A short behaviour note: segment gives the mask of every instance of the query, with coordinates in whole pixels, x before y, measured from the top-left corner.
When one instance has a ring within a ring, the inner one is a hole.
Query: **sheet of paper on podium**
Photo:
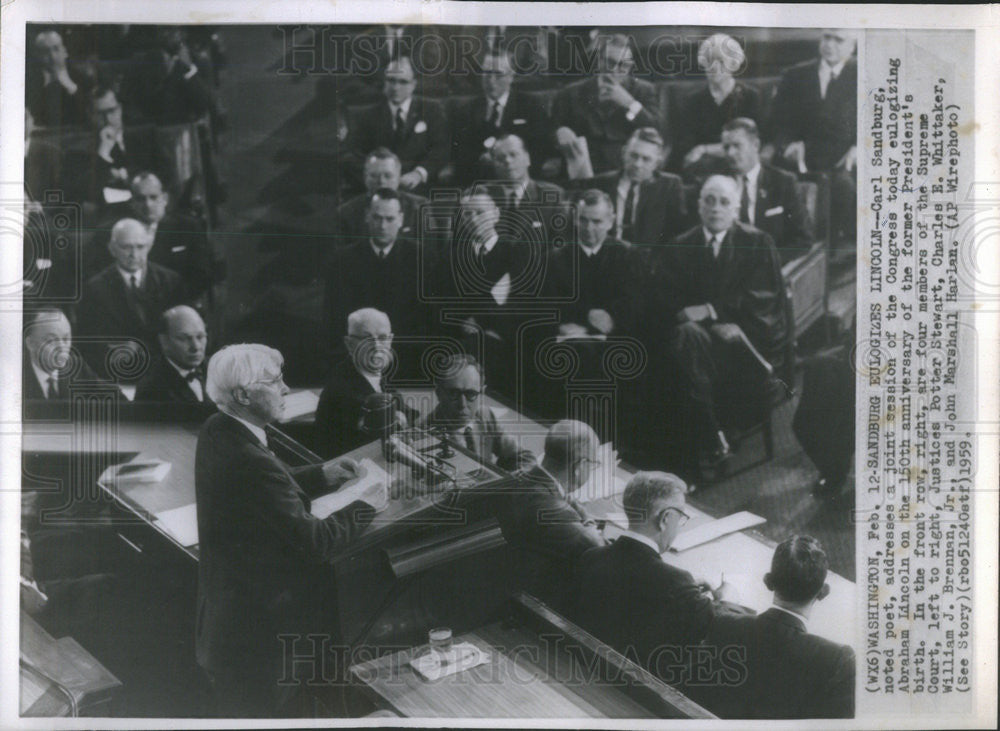
[[[284,414],[281,420],[284,423],[305,415],[315,413],[318,404],[319,398],[313,391],[307,390],[303,390],[288,394],[285,398],[285,409]]]
[[[357,495],[367,487],[371,485],[380,483],[386,485],[390,484],[390,477],[381,467],[368,458],[359,460],[360,477],[345,483],[340,489],[335,492],[312,501],[311,512],[314,516],[322,519],[345,507],[357,499]]]
[[[157,513],[154,522],[159,528],[170,535],[181,545],[185,547],[189,547],[199,544],[196,503],[192,503],[181,507]]]
[[[698,526],[686,531],[681,532],[675,539],[669,551],[681,552],[728,534],[742,530],[766,522],[766,519],[746,511],[742,511]]]

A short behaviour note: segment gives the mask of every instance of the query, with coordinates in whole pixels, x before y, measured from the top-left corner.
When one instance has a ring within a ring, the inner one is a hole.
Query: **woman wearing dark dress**
[[[720,141],[722,126],[733,118],[746,117],[759,122],[761,103],[760,95],[755,87],[736,81],[733,75],[745,66],[745,56],[743,50],[735,39],[725,34],[714,34],[699,46],[698,63],[705,72],[708,84],[685,99],[677,116],[672,122],[677,134],[671,156],[671,168],[683,173],[688,179],[700,179],[717,172],[726,172],[726,165]]]

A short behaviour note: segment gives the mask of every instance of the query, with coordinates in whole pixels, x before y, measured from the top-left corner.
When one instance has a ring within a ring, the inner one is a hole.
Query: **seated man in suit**
[[[828,595],[831,587],[825,582],[829,562],[819,542],[809,536],[794,536],[780,543],[774,552],[770,572],[763,577],[767,588],[773,592],[773,606],[757,616],[720,615],[712,624],[702,646],[713,654],[723,647],[739,650],[746,679],[738,683],[691,686],[685,690],[692,698],[722,718],[759,719],[853,718],[856,663],[854,649],[809,633],[809,618],[813,605]]]
[[[310,513],[311,497],[332,491],[357,475],[357,464],[347,459],[291,469],[270,451],[265,427],[282,417],[288,388],[283,382],[281,354],[265,345],[228,345],[210,358],[205,390],[221,412],[210,416],[199,433],[194,465],[199,545],[196,650],[197,661],[210,679],[217,712],[223,716],[261,716],[288,712],[301,681],[283,683],[291,651],[302,652],[298,643],[280,643],[279,634],[329,633],[332,605],[329,565],[372,520],[375,510],[386,502],[385,485],[358,491],[346,507],[321,520]]]
[[[857,67],[853,57],[856,47],[856,37],[852,31],[840,29],[824,29],[819,44],[819,58],[796,65],[785,72],[778,87],[772,108],[771,123],[776,159],[796,172],[813,171],[830,173],[831,177],[831,220],[840,230],[833,232],[853,242],[856,225]]]
[[[108,247],[114,262],[85,283],[78,311],[78,327],[81,334],[102,340],[91,343],[90,360],[114,381],[134,382],[144,369],[138,367],[149,362],[155,350],[157,322],[163,310],[184,302],[182,281],[177,273],[147,259],[153,242],[147,227],[135,219],[126,218],[117,222],[112,229]]]
[[[518,448],[517,441],[506,433],[493,411],[485,405],[484,393],[486,384],[482,365],[472,356],[463,354],[448,358],[439,374],[435,375],[435,392],[438,402],[434,410],[418,423],[418,427],[437,432],[469,450],[485,463],[494,464],[505,470],[525,469],[536,461],[530,451]]]
[[[558,333],[566,337],[632,332],[637,316],[637,298],[641,274],[637,251],[609,235],[614,224],[614,214],[611,199],[602,190],[592,189],[584,192],[576,202],[576,217],[577,245],[563,247],[551,255],[546,280],[546,295],[560,300],[561,320]]]
[[[72,384],[78,382],[97,381],[98,377],[82,359],[79,355],[72,352],[72,328],[65,314],[57,308],[51,307],[25,312],[24,351],[22,366],[22,398],[25,402],[25,417],[30,418],[28,401],[69,401]]]
[[[507,237],[516,239],[530,246],[541,247],[547,251],[552,243],[568,234],[568,227],[564,224],[560,227],[556,222],[568,220],[569,211],[563,201],[565,196],[563,189],[552,183],[534,180],[530,175],[531,157],[523,139],[514,133],[501,133],[491,147],[490,157],[493,167],[493,180],[486,184],[486,188],[500,207],[501,217],[499,225]]]
[[[385,147],[380,147],[371,151],[364,161],[363,176],[366,192],[350,198],[337,209],[337,237],[332,243],[334,247],[347,246],[367,236],[366,215],[371,198],[378,190],[389,189],[398,192],[403,212],[403,223],[400,233],[404,235],[415,235],[418,230],[418,218],[421,204],[426,202],[427,198],[399,190],[402,165],[398,155]]]
[[[192,413],[207,415],[215,411],[214,405],[206,395],[204,365],[207,341],[206,327],[201,317],[193,308],[183,305],[179,305],[163,312],[159,319],[158,338],[160,353],[153,363],[149,371],[137,387],[135,400],[141,402],[178,403],[190,405]]]
[[[605,541],[595,521],[572,495],[589,480],[600,463],[598,459],[599,440],[592,428],[582,422],[565,420],[553,425],[546,436],[542,462],[519,474],[517,482],[491,497],[495,514],[505,538],[522,561],[521,573],[528,592],[556,605],[565,603],[569,598],[571,573],[574,565],[587,550],[604,545]]]
[[[576,137],[586,138],[593,173],[599,173],[612,169],[621,158],[621,148],[635,130],[642,127],[659,127],[660,114],[656,89],[651,83],[632,77],[634,60],[629,37],[619,34],[599,38],[597,53],[599,72],[596,76],[572,83],[559,91],[554,101],[553,125],[556,129],[556,142],[565,152],[568,147],[577,153],[581,147]]]
[[[600,174],[592,178],[578,181],[576,187],[585,189],[594,188],[604,191],[614,203],[615,225],[615,237],[639,247],[654,247],[668,242],[684,230],[687,223],[687,213],[682,181],[677,175],[657,172],[663,160],[664,142],[656,128],[646,127],[634,131],[622,151],[622,168]]]
[[[798,190],[795,175],[760,161],[760,137],[757,125],[752,119],[737,118],[724,125],[721,138],[722,147],[731,172],[741,184],[740,222],[753,226],[770,234],[777,248],[782,264],[806,254],[813,240],[809,217]]]
[[[56,30],[45,30],[36,35],[33,42],[33,55],[29,57],[26,78],[26,106],[37,124],[44,127],[63,126],[84,126],[87,121],[89,101],[89,87],[92,81],[83,68],[71,63],[61,36]]]
[[[378,436],[363,431],[363,408],[366,397],[374,393],[391,393],[383,377],[393,358],[391,320],[385,313],[372,308],[363,308],[347,316],[347,334],[343,340],[348,356],[335,364],[331,370],[331,375],[320,396],[315,418],[315,450],[322,455],[339,455],[372,441]],[[403,404],[400,398],[394,397],[396,422],[403,429],[416,418],[417,414]]]
[[[390,189],[379,189],[370,198],[365,215],[366,237],[332,252],[326,273],[325,304],[329,333],[335,338],[343,334],[348,314],[363,307],[373,307],[386,312],[396,327],[409,336],[418,336],[427,330],[427,312],[419,297],[419,247],[414,239],[400,235],[405,220],[400,193]]]
[[[483,92],[454,109],[451,122],[452,136],[452,177],[462,186],[492,176],[492,162],[490,154],[494,143],[504,134],[515,134],[524,142],[524,146],[539,163],[555,156],[551,137],[552,133],[547,113],[541,104],[512,87],[514,72],[509,55],[504,52],[487,54],[482,62],[481,81]]]
[[[130,185],[131,199],[123,207],[133,216],[144,224],[153,239],[153,246],[149,253],[150,260],[175,271],[181,276],[186,298],[194,302],[204,303],[209,297],[210,288],[216,280],[216,272],[220,265],[215,259],[205,226],[193,217],[168,210],[170,197],[156,173],[141,171],[133,177]],[[93,243],[88,270],[94,270],[108,263],[100,231]]]
[[[642,666],[668,681],[671,668],[685,662],[686,649],[700,642],[705,636],[713,619],[724,606],[719,602],[736,600],[736,589],[724,582],[714,590],[688,573],[665,562],[661,558],[689,517],[685,510],[686,484],[675,475],[659,472],[639,472],[631,478],[622,497],[629,527],[613,544],[589,550],[577,564],[575,603],[572,618],[583,628]]]
[[[679,375],[691,421],[692,457],[699,447],[715,465],[729,457],[730,449],[719,421],[717,403],[746,409],[764,392],[775,367],[781,365],[789,332],[784,299],[784,287],[777,253],[770,235],[738,223],[740,186],[732,177],[718,175],[709,177],[701,189],[699,200],[700,224],[679,237],[673,246],[665,247],[660,257],[655,291],[667,298],[661,307],[672,326],[667,342]]]
[[[449,138],[446,115],[437,101],[414,96],[416,81],[414,69],[408,56],[401,56],[385,67],[383,90],[385,99],[374,105],[360,109],[350,122],[349,140],[358,164],[371,149],[387,147],[398,155],[402,162],[404,172],[400,179],[400,187],[410,191],[434,182],[441,167],[447,162],[449,154]]]

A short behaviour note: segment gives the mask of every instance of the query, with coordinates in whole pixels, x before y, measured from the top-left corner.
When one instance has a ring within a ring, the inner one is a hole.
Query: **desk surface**
[[[121,422],[114,430],[70,424],[25,424],[23,447],[24,452],[114,451],[122,453],[127,461],[136,455],[159,458],[171,462],[172,468],[166,479],[159,484],[136,486],[125,491],[126,504],[144,518],[163,511],[195,504],[194,455],[198,428],[190,425]],[[760,613],[770,607],[771,595],[763,584],[763,576],[769,570],[773,547],[756,536],[743,532],[728,535],[679,554],[669,553],[665,560],[717,585],[722,574],[740,589],[740,602]],[[855,610],[854,583],[832,573],[827,577],[832,591],[826,599],[815,604],[810,630],[833,641],[851,645],[855,643],[854,622]],[[488,403],[507,432],[516,438],[520,446],[538,455],[542,452],[546,427],[489,398]],[[435,495],[412,495],[391,502],[367,530],[362,540],[374,540],[381,531],[434,505]],[[597,518],[610,518],[622,512],[619,494],[587,503],[588,510]],[[433,395],[427,392],[403,392],[408,403],[422,413],[428,413],[434,405]],[[368,457],[385,466],[378,443],[371,443],[348,453],[354,458]],[[690,529],[711,518],[692,504]],[[631,473],[618,466],[616,475],[626,482]],[[156,529],[176,544],[175,538],[157,525]],[[197,549],[188,547],[187,552],[196,556]]]
[[[352,667],[350,671],[354,679],[365,684],[396,712],[408,717],[443,718],[655,718],[650,712],[612,686],[601,683],[581,683],[579,672],[585,670],[564,647],[540,647],[539,637],[524,629],[496,623],[457,638],[491,654],[489,663],[434,681],[426,681],[413,670],[408,662],[420,648],[405,650]]]

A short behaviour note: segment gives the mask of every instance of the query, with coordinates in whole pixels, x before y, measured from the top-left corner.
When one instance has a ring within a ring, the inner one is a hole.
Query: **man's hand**
[[[614,321],[610,314],[605,309],[593,308],[588,313],[588,323],[597,331],[605,335],[610,334],[614,327]]]
[[[111,153],[117,141],[118,131],[113,127],[109,125],[101,128],[99,132],[98,147],[98,155],[103,158],[107,159],[111,159]]]
[[[394,419],[396,426],[400,429],[404,429],[408,428],[408,420],[406,414],[400,410],[396,410],[395,413]]]
[[[349,458],[340,458],[327,461],[322,466],[324,478],[330,487],[339,487],[344,483],[359,476],[360,470],[358,463]]]
[[[742,339],[742,330],[736,323],[716,323],[711,328],[711,332],[717,337],[727,344],[734,344]]]
[[[78,88],[76,83],[71,78],[64,62],[59,68],[53,70],[54,75],[59,84],[63,86],[70,95],[75,94]]]
[[[683,161],[684,166],[690,166],[702,158],[705,154],[707,150],[706,145],[697,145],[686,154]]]
[[[836,167],[841,167],[850,172],[854,170],[856,165],[856,146],[851,146],[841,159],[837,163]]]
[[[624,87],[615,81],[607,77],[599,77],[598,86],[598,95],[600,101],[609,101],[621,107],[626,108],[630,107],[636,100]]]
[[[733,585],[723,580],[719,586],[711,591],[711,592],[716,601],[727,601],[733,603],[739,603],[739,590]]]
[[[460,327],[463,333],[467,335],[474,335],[479,332],[479,328],[475,318],[470,316],[463,321]]]
[[[407,190],[412,190],[421,184],[423,180],[420,174],[415,170],[414,170],[404,174],[400,177],[400,187],[401,187]]]
[[[697,323],[713,319],[712,312],[708,304],[700,304],[698,305],[691,305],[684,308],[678,313],[677,318],[680,323],[688,322],[693,322]]]
[[[805,164],[805,145],[803,141],[795,141],[787,145],[784,150],[783,155],[785,159],[797,165]]]
[[[559,335],[566,337],[584,337],[587,333],[587,329],[583,326],[577,323],[562,323],[559,327]]]
[[[380,511],[388,505],[389,497],[389,491],[387,485],[383,482],[378,482],[367,486],[358,495],[358,499],[368,504],[374,508],[376,512]]]

